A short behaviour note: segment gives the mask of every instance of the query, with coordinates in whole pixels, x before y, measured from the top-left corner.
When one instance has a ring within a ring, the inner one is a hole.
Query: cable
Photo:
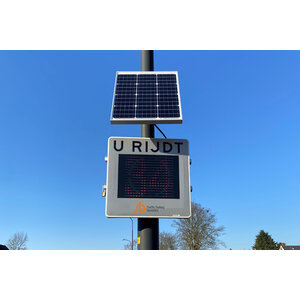
[[[160,132],[164,137],[164,138],[168,138],[166,136],[159,127],[155,124],[154,125]]]

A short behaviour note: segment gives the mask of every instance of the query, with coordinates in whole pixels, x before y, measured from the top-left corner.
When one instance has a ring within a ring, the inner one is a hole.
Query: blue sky
[[[140,51],[0,51],[0,243],[5,243],[11,235],[18,231],[25,231],[29,235],[28,249],[123,249],[122,237],[131,239],[131,221],[127,219],[106,219],[105,214],[105,199],[101,197],[101,188],[106,179],[106,165],[103,160],[107,152],[107,139],[111,136],[140,136],[140,125],[110,125],[109,119],[116,71],[131,71],[140,70]],[[262,229],[270,233],[275,240],[289,244],[299,244],[300,228],[300,176],[299,105],[300,51],[155,51],[155,71],[178,71],[183,114],[183,125],[160,125],[168,138],[184,138],[189,140],[192,161],[191,178],[193,189],[192,200],[212,210],[216,215],[218,223],[226,228],[223,240],[230,249],[250,249],[258,232]],[[160,231],[173,231],[172,220],[160,220]],[[162,136],[156,131],[156,137]]]

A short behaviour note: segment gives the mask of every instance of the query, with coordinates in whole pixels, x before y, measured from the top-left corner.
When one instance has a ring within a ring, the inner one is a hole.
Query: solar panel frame
[[[182,124],[182,114],[181,101],[178,77],[178,71],[117,71],[116,73],[113,98],[110,118],[111,124]],[[142,87],[140,91],[143,96],[143,101],[148,98],[146,102],[137,106],[137,102],[139,97],[137,93],[138,86],[135,82],[136,88],[136,93],[133,94],[134,88],[127,84],[123,88],[123,90],[131,93],[127,95],[120,95],[116,94],[117,89],[122,89],[122,84],[117,84],[118,76],[126,75],[127,79],[124,78],[124,82],[128,82],[136,80],[136,82],[143,79],[141,75],[164,75],[176,75],[176,92],[174,88],[174,79],[169,81],[165,79],[166,85],[164,87],[157,85],[158,77],[155,82],[156,88],[156,97],[158,105],[160,100],[162,101],[161,106],[162,110],[159,112],[159,106],[157,106],[157,113],[158,117],[141,117],[143,116],[147,116],[151,114],[154,115],[153,110],[154,108],[153,99],[151,99],[151,94],[153,97],[153,84],[147,80],[147,85]],[[127,118],[118,118],[114,117],[114,112],[116,108],[119,111],[128,113],[131,116]],[[172,102],[177,103],[176,96],[178,99],[178,111],[176,110],[176,114],[179,111],[179,117],[172,116]],[[127,101],[123,104],[115,107],[115,102],[120,100],[119,99]],[[135,96],[135,110],[134,115],[132,110],[133,96]],[[167,83],[173,81],[171,86],[169,88]],[[164,113],[164,117],[159,117],[159,113],[163,113]],[[142,106],[145,110],[138,111]],[[164,99],[168,99],[168,102],[164,103]],[[158,88],[162,91],[159,95]],[[129,74],[134,76],[128,78]],[[137,79],[133,79],[135,74]],[[127,106],[131,104],[131,108]]]

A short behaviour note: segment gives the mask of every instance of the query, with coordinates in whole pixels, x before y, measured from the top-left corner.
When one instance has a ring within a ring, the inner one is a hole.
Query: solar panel
[[[158,123],[182,123],[182,116],[177,72],[148,72],[143,71],[139,72],[117,72],[115,86],[111,116],[111,124],[128,124],[147,123],[151,124]]]

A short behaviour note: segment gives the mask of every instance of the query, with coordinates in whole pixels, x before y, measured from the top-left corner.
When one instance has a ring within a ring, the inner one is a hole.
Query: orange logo
[[[141,204],[141,203],[140,201],[138,205],[137,203],[136,209],[137,210],[132,212],[135,213],[139,213],[137,212],[141,213],[144,213],[145,211],[145,205]]]

